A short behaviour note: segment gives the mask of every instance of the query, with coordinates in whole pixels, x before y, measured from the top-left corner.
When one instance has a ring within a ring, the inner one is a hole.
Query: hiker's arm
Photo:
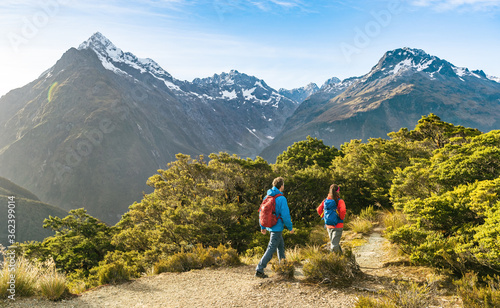
[[[293,226],[289,209],[286,198],[282,197],[279,197],[279,198],[281,202],[281,217],[286,228],[290,231],[294,230],[293,229]]]
[[[339,199],[341,200],[339,200],[338,210],[339,218],[343,220],[345,219],[346,213],[346,208],[344,200]]]
[[[323,218],[324,212],[324,200],[323,200],[319,207],[317,209],[318,215],[322,218]]]

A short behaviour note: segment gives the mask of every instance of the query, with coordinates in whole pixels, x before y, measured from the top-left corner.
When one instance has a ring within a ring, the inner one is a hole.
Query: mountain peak
[[[387,51],[377,64],[367,75],[365,75],[362,81],[365,82],[389,76],[393,77],[416,73],[425,74],[429,79],[434,80],[437,78],[456,78],[462,80],[464,76],[485,79],[487,78],[484,73],[475,71],[471,72],[467,68],[457,67],[449,62],[427,53],[423,50],[414,48],[405,47]]]
[[[102,64],[105,68],[118,74],[127,75],[132,75],[133,73],[127,67],[140,72],[141,73],[149,73],[158,79],[164,81],[169,88],[177,88],[172,83],[172,76],[160,67],[160,65],[150,58],[138,58],[133,54],[129,52],[123,52],[120,48],[116,47],[113,43],[100,32],[95,32],[89,39],[80,44],[78,48],[79,50],[90,49],[96,53]]]
[[[89,39],[80,44],[78,48],[79,50],[86,49],[91,49],[102,54],[118,54],[122,51],[116,47],[113,43],[100,32],[95,32]]]

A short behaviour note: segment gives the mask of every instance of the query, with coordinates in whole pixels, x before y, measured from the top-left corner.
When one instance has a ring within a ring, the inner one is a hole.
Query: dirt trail
[[[316,285],[303,283],[304,277],[299,269],[294,282],[277,282],[273,279],[262,279],[254,277],[254,265],[246,265],[234,268],[206,269],[192,271],[184,273],[165,273],[158,275],[140,278],[128,283],[114,286],[103,286],[87,292],[73,299],[54,303],[46,300],[32,298],[17,300],[14,306],[10,302],[8,306],[23,307],[141,307],[304,307],[353,307],[361,295],[367,296],[387,287],[395,277],[402,279],[425,279],[425,273],[420,268],[400,266],[387,266],[388,262],[394,262],[394,257],[390,252],[388,241],[382,237],[382,229],[376,228],[367,238],[367,242],[354,250],[358,264],[365,275],[350,288],[344,289],[337,289],[322,285]],[[273,275],[269,265],[265,273]]]
[[[388,259],[388,250],[383,248],[389,244],[388,240],[383,237],[381,228],[376,228],[369,236],[366,244],[363,245],[356,249],[355,250],[355,254],[357,263],[359,264],[362,271],[367,274],[372,274],[379,270],[383,268]]]

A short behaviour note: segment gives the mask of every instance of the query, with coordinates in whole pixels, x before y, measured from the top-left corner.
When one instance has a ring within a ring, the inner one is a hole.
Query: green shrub
[[[371,298],[363,296],[361,296],[356,304],[354,308],[398,308],[395,306],[387,303],[383,303]]]
[[[463,302],[464,307],[477,308],[487,308],[500,307],[500,278],[497,276],[486,278],[486,284],[480,285],[478,282],[478,278],[477,274],[468,272],[460,280],[454,282],[458,286],[457,291]]]
[[[123,261],[119,261],[115,262],[101,265],[91,270],[91,273],[96,273],[100,284],[116,284],[131,280],[130,279],[130,273]]]
[[[67,285],[69,292],[73,294],[79,294],[91,288],[95,287],[99,285],[99,279],[96,272],[92,274],[87,273],[84,269],[78,269],[72,272],[71,272],[66,275]]]
[[[284,280],[293,280],[295,271],[294,263],[289,261],[285,259],[284,259],[280,261],[277,260],[273,262],[272,263],[271,269],[276,273],[279,279]]]
[[[206,249],[200,244],[194,247],[192,252],[186,252],[182,251],[173,255],[169,256],[165,259],[160,260],[154,264],[153,274],[158,274],[164,272],[183,272],[195,269],[200,269],[204,267],[217,266],[233,266],[242,264],[236,250],[230,247],[227,247],[221,244],[216,248],[210,247]]]
[[[351,285],[354,280],[361,272],[358,265],[355,260],[355,257],[352,251],[346,249],[343,255],[321,251],[320,253],[310,256],[306,261],[303,268],[304,274],[308,280],[316,282],[327,282],[339,287],[347,287]]]

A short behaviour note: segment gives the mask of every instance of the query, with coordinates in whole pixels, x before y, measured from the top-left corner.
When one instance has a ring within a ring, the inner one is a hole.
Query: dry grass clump
[[[275,260],[277,261],[272,262],[272,267],[271,265],[272,270],[276,273],[279,280],[293,280],[295,271],[294,263],[285,259],[284,259],[280,261]]]
[[[361,271],[358,264],[356,262],[355,257],[352,251],[346,249],[343,255],[322,251],[314,255],[310,255],[303,267],[303,272],[307,279],[313,282],[318,282],[331,284],[337,287],[346,287],[350,286],[357,276],[361,275]]]
[[[347,224],[347,229],[352,231],[356,233],[365,234],[369,234],[371,231],[373,227],[373,223],[369,219],[358,217],[356,217],[356,218],[348,223]]]
[[[46,268],[38,282],[38,288],[40,292],[43,297],[53,301],[56,301],[62,298],[68,292],[67,281],[65,276],[57,271],[54,262],[51,258],[46,264]]]
[[[382,222],[385,227],[386,227],[387,231],[392,231],[397,229],[401,227],[406,224],[407,224],[407,221],[405,215],[400,211],[385,211],[382,215]]]
[[[182,251],[170,256],[155,263],[154,268],[154,273],[157,274],[164,272],[183,272],[195,269],[199,269],[212,266],[236,266],[242,264],[236,250],[230,247],[227,247],[221,244],[216,248],[211,247],[204,249],[202,245],[198,245],[190,252]]]
[[[481,284],[476,273],[466,273],[461,279],[455,282],[456,286],[458,287],[457,291],[462,300],[465,307],[477,308],[490,307],[500,307],[500,276],[486,277],[484,282]]]
[[[399,282],[401,283],[394,284],[392,288],[388,290],[381,291],[382,297],[378,299],[366,297],[361,297],[355,307],[356,308],[420,308],[433,306],[435,295],[431,287],[427,284],[419,284],[415,282]]]
[[[10,295],[13,295],[17,298],[22,297],[28,297],[38,295],[53,301],[61,299],[67,292],[67,285],[65,276],[57,271],[53,260],[49,260],[44,263],[37,263],[31,262],[24,258],[18,256],[15,260],[15,267],[10,267],[6,257],[0,272],[0,298],[6,298]],[[13,294],[8,289],[12,289],[16,292]]]

